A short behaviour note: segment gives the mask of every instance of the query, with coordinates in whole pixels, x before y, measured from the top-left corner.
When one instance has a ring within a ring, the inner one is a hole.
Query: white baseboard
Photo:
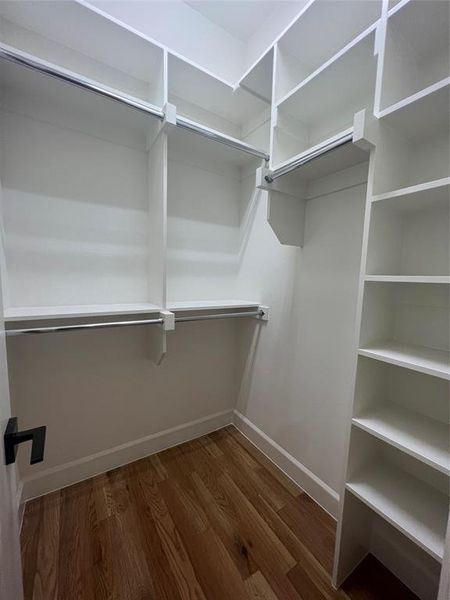
[[[336,492],[284,449],[268,436],[248,419],[238,411],[234,409],[234,418],[233,422],[236,428],[244,435],[277,466],[335,519],[337,519],[338,512],[339,496]]]
[[[229,409],[168,429],[80,459],[41,471],[22,480],[22,491],[21,504],[31,499],[73,484],[110,470],[196,438],[226,426],[233,422],[233,410]]]

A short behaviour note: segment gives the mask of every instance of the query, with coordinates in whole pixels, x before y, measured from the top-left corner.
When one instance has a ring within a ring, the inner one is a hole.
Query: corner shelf
[[[437,350],[430,348],[399,343],[394,341],[386,341],[372,344],[367,347],[359,349],[359,355],[364,356],[387,363],[407,368],[415,371],[445,379],[450,381],[449,353],[441,350]]]
[[[376,408],[364,411],[360,416],[355,416],[352,420],[353,425],[358,427],[426,464],[445,474],[450,474],[449,433],[449,425],[401,407],[395,407],[391,405],[383,405]]]
[[[444,544],[448,513],[448,497],[427,484],[399,469],[385,463],[379,466],[370,466],[346,484],[346,488],[359,499],[438,561],[442,563],[444,551]]]
[[[83,305],[50,306],[32,307],[22,307],[5,309],[4,314],[4,318],[6,322],[13,322],[68,318],[79,317],[85,318],[99,316],[143,314],[159,312],[162,308],[150,303],[129,303],[127,304],[105,304]]]

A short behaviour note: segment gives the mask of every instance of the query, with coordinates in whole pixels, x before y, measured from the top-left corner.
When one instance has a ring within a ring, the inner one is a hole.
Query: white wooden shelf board
[[[372,509],[438,561],[442,563],[444,550],[444,541],[447,522],[449,497],[398,468],[383,463],[375,466],[369,466],[350,482],[346,484],[346,488]]]
[[[300,167],[298,167],[297,172],[300,178],[306,180],[310,180],[322,177],[348,168],[367,161],[368,159],[368,153],[352,143],[349,143],[331,150]],[[344,130],[320,143],[315,145],[296,155],[273,166],[273,171],[300,159],[304,158],[324,146],[345,135],[353,133],[353,127]]]
[[[384,362],[442,378],[448,380],[450,380],[449,353],[444,351],[425,347],[404,344],[393,341],[381,341],[364,348],[359,348],[359,355],[375,359]]]
[[[5,321],[9,322],[14,321],[29,321],[45,319],[53,319],[79,317],[142,314],[159,312],[162,309],[156,305],[149,303],[131,303],[127,304],[106,304],[84,305],[49,306],[35,307],[22,307],[5,309],[4,314]]]
[[[449,433],[449,425],[403,408],[392,405],[383,405],[365,412],[358,416],[354,417],[352,421],[354,425],[395,447],[443,473],[450,474]]]
[[[252,302],[230,299],[232,300],[204,301],[186,301],[168,302],[167,306],[167,310],[172,311],[189,311],[212,310],[246,309],[254,308],[259,306],[260,302]]]
[[[365,281],[370,282],[414,283],[437,284],[450,284],[450,276],[425,276],[417,275],[412,276],[406,275],[407,276],[399,275],[365,275]]]
[[[290,106],[292,102],[295,104],[297,94],[303,89],[319,81],[317,90],[324,92],[324,87],[327,83],[326,79],[322,80],[322,75],[328,76],[328,71],[333,72],[333,76],[344,81],[346,76],[351,77],[351,70],[349,73],[349,68],[360,62],[363,64],[367,58],[367,49],[373,44],[371,37],[376,25],[372,25],[343,48],[297,85],[282,98],[277,102],[277,106]],[[319,92],[316,97],[316,102],[320,99],[329,102],[330,98],[322,98]],[[334,89],[335,93],[344,92],[346,86],[342,86],[341,90]],[[301,108],[301,99],[297,101],[297,106]],[[347,80],[346,84],[351,83]]]
[[[381,111],[377,116],[401,133],[412,140],[419,140],[448,129],[449,119],[449,96],[450,76],[423,90]]]
[[[435,180],[391,191],[386,193],[375,195],[372,198],[372,202],[389,202],[395,209],[402,210],[423,210],[433,208],[444,207],[449,205],[450,184],[450,178],[446,177],[438,180]]]

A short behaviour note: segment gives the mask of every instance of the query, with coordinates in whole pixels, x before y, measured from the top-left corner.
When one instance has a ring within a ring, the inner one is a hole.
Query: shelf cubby
[[[298,18],[278,41],[277,54],[276,89],[276,101],[280,100],[325,63],[379,18],[381,13],[381,1],[361,2],[354,0],[345,0],[338,3],[328,0],[317,0],[308,5]]]
[[[355,391],[355,401],[353,411],[353,425],[362,429],[374,436],[408,454],[443,473],[450,474],[450,430],[449,383],[442,379],[361,356],[358,360],[358,367]]]
[[[277,117],[274,130],[274,144],[272,162],[276,166],[338,135],[351,132],[355,113],[365,108],[372,110],[376,70],[376,58],[374,54],[374,46],[375,32],[370,30],[337,55],[328,63],[308,77],[277,105]]]
[[[431,285],[426,284],[379,283],[367,282],[365,292],[361,326],[360,353],[395,364],[410,363],[410,368],[425,372],[433,372],[438,376],[449,378],[449,331],[448,327],[449,293],[448,285],[442,284]]]
[[[168,153],[167,214],[167,305],[169,309],[188,310],[255,306],[244,299],[251,297],[260,303],[254,288],[246,288],[241,274],[243,246],[247,229],[252,224],[246,221],[246,216],[254,214],[255,200],[253,157],[220,144],[213,144],[208,140],[177,128],[169,135]]]
[[[449,276],[449,250],[450,236],[448,227],[449,217],[449,179],[437,181],[373,197],[367,259],[367,275],[373,276],[426,277],[442,277],[445,282]]]
[[[449,500],[447,475],[439,472],[366,432],[354,426],[352,430],[348,480],[345,488],[353,494],[408,538],[414,542],[438,562],[443,561],[445,534],[447,525]]]
[[[253,145],[262,150],[268,151],[269,147],[270,127],[270,100],[263,99],[241,87],[235,88],[230,84],[220,79],[182,59],[169,54],[168,63],[168,78],[169,102],[175,105],[177,109],[177,114],[225,134]]]
[[[449,34],[450,30],[448,2],[437,0],[411,0],[394,11],[388,18],[382,72],[382,89],[380,110],[383,110],[411,96],[448,76],[449,72]]]
[[[399,190],[438,181],[449,177],[449,154],[448,133],[450,125],[449,120],[449,77],[415,96],[385,111],[380,114],[377,147],[375,159],[374,194],[378,196],[392,193]]]
[[[70,0],[66,2],[3,2],[0,11],[0,38],[2,42],[106,86],[159,107],[164,104],[164,54],[162,48],[128,30],[83,4]]]

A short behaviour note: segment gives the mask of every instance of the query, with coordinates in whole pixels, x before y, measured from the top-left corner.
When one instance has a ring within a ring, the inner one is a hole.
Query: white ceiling
[[[211,21],[225,30],[236,38],[243,42],[247,42],[269,16],[273,12],[280,6],[280,0],[184,0],[185,3]],[[288,0],[283,0],[283,5],[298,3]]]

